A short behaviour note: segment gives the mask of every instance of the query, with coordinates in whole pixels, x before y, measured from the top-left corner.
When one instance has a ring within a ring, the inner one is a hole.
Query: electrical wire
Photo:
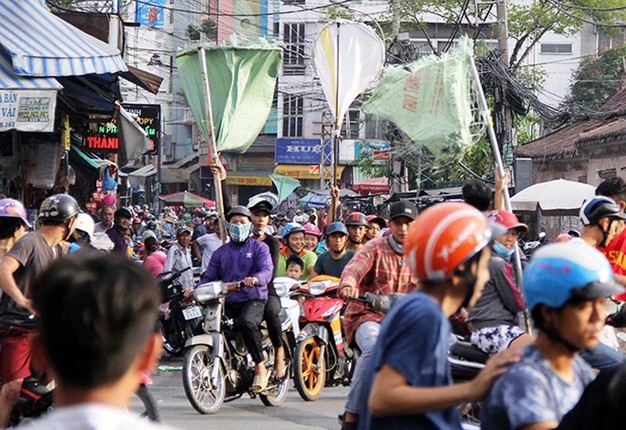
[[[607,8],[590,7],[575,5],[577,4],[569,4],[556,0],[552,0],[552,3],[557,4],[561,7],[572,9],[576,9],[580,10],[596,12],[608,12],[615,11],[626,10],[626,5]]]

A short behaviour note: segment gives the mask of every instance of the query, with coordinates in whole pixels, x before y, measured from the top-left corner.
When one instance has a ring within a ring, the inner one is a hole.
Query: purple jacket
[[[127,255],[127,248],[128,246],[123,233],[114,226],[107,230],[106,234],[111,240],[115,245],[112,251],[118,253],[122,253],[123,255]]]
[[[205,273],[201,279],[202,283],[220,280],[224,282],[240,281],[247,277],[255,277],[259,279],[260,285],[253,287],[247,287],[239,291],[228,293],[226,302],[242,302],[259,299],[266,300],[268,296],[267,284],[271,281],[273,272],[273,264],[268,246],[264,242],[248,239],[242,243],[230,242],[219,247],[213,254]]]

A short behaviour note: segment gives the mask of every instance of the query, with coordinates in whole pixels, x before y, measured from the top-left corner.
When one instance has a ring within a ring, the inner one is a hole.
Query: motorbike
[[[531,257],[534,252],[542,246],[547,243],[547,234],[544,232],[540,232],[536,240],[527,241],[520,244],[523,252],[527,257]]]
[[[11,412],[9,423],[9,427],[16,427],[26,420],[37,418],[49,412],[53,409],[53,398],[54,384],[53,382],[47,385],[42,384],[39,377],[35,374],[30,374],[32,375],[24,379],[18,399]],[[151,381],[145,375],[140,386],[131,399],[129,410],[138,416],[143,417],[155,422],[159,422],[160,420],[157,404],[150,392],[147,386]]]
[[[194,292],[195,300],[205,307],[206,311],[202,326],[202,333],[187,340],[182,376],[185,393],[193,408],[201,414],[216,414],[224,402],[235,400],[247,393],[252,399],[257,396],[251,389],[253,384],[255,364],[248,352],[240,332],[234,329],[234,321],[225,315],[225,296],[229,292],[244,288],[243,283],[224,283],[217,281],[199,285]],[[288,378],[279,379],[271,378],[268,387],[258,395],[265,406],[280,406],[287,396]],[[262,322],[261,327],[263,350],[267,371],[272,372],[274,368],[274,351],[265,326]],[[291,320],[281,311],[281,323],[284,343],[287,345],[295,343]],[[289,348],[285,348],[286,359],[291,359]]]
[[[203,314],[202,309],[191,296],[187,297],[182,286],[178,281],[183,272],[190,269],[188,268],[182,271],[164,272],[157,277],[157,283],[161,293],[161,303],[158,324],[158,329],[162,336],[164,349],[170,354],[174,356],[180,356],[184,350],[185,342],[194,335],[200,333]]]
[[[293,369],[295,386],[301,398],[306,401],[313,401],[317,399],[325,386],[349,385],[359,352],[346,344],[341,319],[341,313],[345,306],[345,300],[336,296],[340,279],[323,275],[314,278],[306,284],[302,285],[298,294],[305,297],[302,307],[301,329],[297,339],[297,344],[294,354]]]

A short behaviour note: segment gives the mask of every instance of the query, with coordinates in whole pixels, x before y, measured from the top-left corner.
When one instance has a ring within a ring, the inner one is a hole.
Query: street
[[[201,415],[194,410],[186,398],[182,384],[181,369],[182,359],[165,359],[161,361],[158,371],[152,377],[153,383],[149,388],[157,403],[162,422],[179,429],[207,429],[252,428],[259,430],[338,429],[337,415],[342,413],[344,400],[349,388],[343,387],[325,388],[316,402],[306,402],[302,400],[291,382],[287,399],[283,405],[275,408],[264,406],[259,399],[251,399],[246,395],[230,403],[225,403],[216,415]]]

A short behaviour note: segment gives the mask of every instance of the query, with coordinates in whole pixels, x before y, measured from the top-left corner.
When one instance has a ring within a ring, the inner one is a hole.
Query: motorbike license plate
[[[201,317],[202,315],[201,311],[199,306],[194,306],[182,310],[185,320],[189,320]]]

